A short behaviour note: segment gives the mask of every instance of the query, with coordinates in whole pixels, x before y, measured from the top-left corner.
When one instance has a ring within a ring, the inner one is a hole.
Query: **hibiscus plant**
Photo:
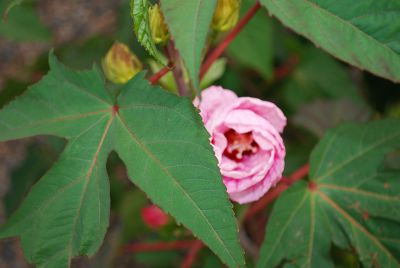
[[[80,260],[85,267],[400,267],[400,36],[400,2],[396,0],[179,0],[131,0],[120,3],[119,23],[107,37],[100,37],[86,49],[76,44],[60,46],[45,40],[49,66],[22,94],[12,93],[12,98],[0,97],[0,145],[15,140],[43,135],[32,144],[46,144],[53,152],[32,150],[26,154],[25,168],[16,167],[8,193],[7,218],[0,228],[0,238],[18,237],[26,261],[39,267],[75,267]],[[13,0],[0,4],[6,18],[0,25],[0,33],[10,39],[32,35],[45,37],[48,30],[35,15],[36,2]],[[67,66],[79,61],[96,63],[89,69],[79,71]]]

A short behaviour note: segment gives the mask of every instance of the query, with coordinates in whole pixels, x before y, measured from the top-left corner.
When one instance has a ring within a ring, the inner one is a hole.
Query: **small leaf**
[[[361,69],[365,69],[375,74],[396,82],[400,82],[400,42],[399,35],[400,19],[400,2],[395,0],[363,1],[333,0],[299,0],[295,1],[289,0],[261,0],[260,2],[275,16],[290,28],[311,40],[317,46],[322,48],[340,59]]]
[[[0,111],[0,141],[15,139],[41,134],[54,135],[68,139],[67,146],[55,164],[32,189],[21,206],[0,230],[0,237],[20,236],[25,255],[29,261],[43,267],[68,267],[72,257],[80,255],[93,255],[102,242],[109,222],[110,195],[106,164],[109,153],[115,150],[126,164],[130,178],[159,206],[189,228],[201,239],[230,267],[243,266],[244,260],[237,236],[237,226],[209,139],[200,117],[190,101],[166,92],[159,87],[152,87],[141,72],[121,88],[121,92],[115,103],[104,86],[104,80],[98,67],[90,71],[76,72],[67,69],[50,56],[50,73],[25,93]]]
[[[309,184],[303,181],[298,183],[280,197],[275,205],[266,231],[267,235],[261,250],[259,263],[256,267],[274,267],[282,262],[288,266],[311,267],[334,267],[333,262],[329,255],[332,242],[340,248],[353,248],[365,267],[400,267],[400,235],[398,231],[400,227],[400,196],[399,192],[400,184],[400,170],[386,170],[383,165],[385,154],[400,146],[400,120],[384,120],[363,124],[345,124],[327,133],[311,154]]]
[[[164,65],[166,65],[166,61],[160,54],[152,38],[149,21],[149,16],[148,12],[149,6],[149,0],[131,0],[131,12],[134,24],[134,31],[140,44],[158,61]]]
[[[212,85],[217,80],[221,78],[224,73],[226,68],[227,62],[226,58],[218,58],[211,66],[208,70],[204,75],[204,76],[200,82],[200,89],[204,89]]]
[[[172,37],[189,73],[193,85],[196,90],[199,86],[199,72],[202,59],[202,54],[209,28],[214,12],[216,4],[216,0],[193,0],[189,1],[185,0],[163,0],[161,6]]]

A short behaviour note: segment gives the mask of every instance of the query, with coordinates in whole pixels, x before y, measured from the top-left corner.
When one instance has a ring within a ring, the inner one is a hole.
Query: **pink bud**
[[[159,229],[168,223],[169,219],[169,216],[158,207],[155,205],[149,205],[141,209],[141,214],[143,222],[150,228],[155,230]]]

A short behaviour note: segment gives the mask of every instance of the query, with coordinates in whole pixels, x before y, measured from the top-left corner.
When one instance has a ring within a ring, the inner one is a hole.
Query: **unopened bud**
[[[240,8],[240,0],[218,0],[216,8],[212,22],[212,27],[214,30],[222,32],[223,31],[227,31],[231,29],[237,24],[239,16]]]
[[[154,6],[149,7],[149,20],[152,37],[154,43],[157,44],[165,43],[169,38],[169,32],[159,5],[157,4],[152,5]]]
[[[114,83],[121,84],[125,83],[135,76],[138,72],[142,70],[142,64],[136,56],[126,45],[122,43],[116,42],[109,50],[106,55],[102,62],[103,70],[107,79]]]
[[[155,230],[159,229],[167,224],[169,220],[169,216],[158,207],[155,205],[148,205],[141,210],[141,214],[143,222],[150,228]]]

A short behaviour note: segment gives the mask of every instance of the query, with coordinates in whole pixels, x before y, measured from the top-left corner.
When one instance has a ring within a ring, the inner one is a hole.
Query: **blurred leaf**
[[[9,13],[12,8],[16,6],[21,4],[21,3],[25,1],[23,0],[12,0],[8,2],[4,11],[3,12],[3,18],[6,19],[8,18]],[[5,1],[4,3],[6,3]]]
[[[334,245],[332,245],[331,253],[332,259],[333,259],[335,268],[361,268],[362,266],[358,259],[358,257],[354,251],[352,250],[341,249],[337,247]]]
[[[287,26],[309,39],[314,43],[338,58],[356,66],[361,69],[365,69],[375,74],[394,81],[400,82],[400,34],[399,30],[400,24],[400,2],[396,0],[363,1],[332,0],[282,0],[278,1],[270,0],[261,0],[262,4],[266,6],[269,11]]]
[[[194,88],[198,90],[199,84],[199,75],[203,49],[205,44],[209,28],[214,12],[216,4],[216,0],[206,0],[208,1],[198,0],[185,1],[177,0],[163,0],[161,6],[164,15],[171,35],[187,69]]]
[[[203,268],[210,268],[223,267],[223,265],[218,258],[215,257],[215,255],[208,254],[204,259],[204,263],[200,266]]]
[[[333,262],[329,255],[332,243],[341,248],[354,248],[364,267],[398,267],[400,263],[400,231],[400,195],[398,190],[400,186],[400,171],[388,170],[382,168],[383,159],[386,153],[400,146],[400,120],[383,120],[364,124],[345,124],[327,133],[314,150],[310,160],[310,184],[303,181],[298,182],[287,191],[283,193],[274,206],[266,231],[267,235],[260,253],[260,259],[257,267],[274,267],[281,263],[286,267],[333,267]]]
[[[110,39],[103,37],[98,36],[89,39],[83,43],[73,45],[67,44],[64,46],[57,48],[57,54],[60,60],[67,65],[72,67],[81,69],[84,68],[89,68],[95,63],[99,63],[106,53],[114,41]]]
[[[316,137],[309,134],[309,132],[301,128],[293,127],[291,120],[289,120],[289,125],[285,129],[285,138],[284,136],[286,153],[285,159],[285,163],[284,176],[288,176],[294,172],[300,167],[309,161],[309,156],[313,148],[314,148],[318,141]]]
[[[266,79],[270,79],[272,76],[273,62],[273,41],[272,20],[264,10],[261,10],[255,15],[243,29],[230,45],[228,48],[228,53],[246,67],[253,68],[262,74]],[[241,1],[241,17],[251,8],[255,1],[251,0]]]
[[[0,99],[0,108],[1,108],[16,97],[26,90],[27,84],[22,82],[18,81],[9,80],[4,86],[1,90]]]
[[[223,88],[230,89],[240,96],[245,95],[246,93],[244,89],[243,82],[239,71],[232,68],[226,68],[224,74],[221,78],[219,82],[219,83]]]
[[[146,265],[149,265],[146,267],[159,268],[174,268],[178,267],[181,260],[181,256],[180,256],[179,252],[171,251],[166,251],[162,252],[146,252],[136,253],[135,256],[135,260]]]
[[[330,100],[318,100],[302,106],[292,119],[294,124],[301,126],[309,130],[319,137],[322,137],[326,131],[338,125],[343,122],[365,122],[370,118],[371,112],[368,107],[360,103],[355,102],[348,99]]]
[[[400,149],[396,150],[395,150],[389,153],[385,156],[385,167],[389,168],[387,169],[400,170]]]
[[[361,101],[360,97],[357,93],[357,89],[354,84],[349,75],[341,65],[328,55],[325,53],[315,49],[310,49],[305,51],[301,57],[300,64],[296,67],[291,76],[284,84],[283,92],[284,98],[289,106],[288,108],[292,111],[296,111],[303,105],[318,99],[336,99],[347,98],[356,101]]]
[[[110,191],[105,165],[110,151],[115,150],[127,167],[130,179],[137,185],[158,205],[192,230],[193,234],[201,239],[226,263],[232,267],[242,266],[244,260],[237,236],[237,225],[209,140],[209,136],[197,111],[188,99],[175,96],[149,84],[144,78],[144,73],[139,74],[123,87],[115,102],[105,87],[101,71],[96,67],[89,71],[77,72],[68,69],[57,61],[54,55],[50,55],[50,72],[23,95],[0,111],[0,141],[22,138],[42,134],[67,138],[69,142],[57,162],[32,189],[18,210],[1,229],[0,237],[20,236],[25,255],[30,261],[40,266],[57,267],[68,267],[72,257],[79,255],[93,255],[101,244],[109,222]]]
[[[64,146],[64,142],[58,138],[49,137],[41,142],[36,142],[30,146],[29,146],[26,158],[21,165],[12,171],[9,190],[4,200],[7,212],[7,216],[16,210],[27,193],[32,186],[51,166],[55,161],[57,156],[62,150]]]
[[[399,118],[400,120],[400,103],[396,103],[396,104],[391,105],[387,110],[388,115],[395,118]]]
[[[149,4],[150,4],[148,0],[131,0],[131,12],[134,23],[134,30],[136,35],[139,42],[149,53],[151,55],[162,64],[166,65],[166,62],[163,57],[161,57],[160,53],[157,48],[152,38],[149,21],[149,13],[148,15]]]
[[[121,201],[118,215],[120,215],[122,223],[122,241],[126,243],[131,240],[135,238],[139,238],[148,230],[143,223],[140,216],[141,208],[145,206],[148,202],[146,197],[144,193],[140,191],[131,191],[124,194],[123,198]]]
[[[33,5],[23,4],[14,7],[12,11],[8,15],[6,20],[0,20],[0,35],[12,40],[19,41],[34,41],[49,42],[51,39],[51,34],[48,28],[45,27],[40,20],[36,11]],[[7,2],[0,2],[0,11],[5,12],[7,6]],[[13,1],[19,3],[23,1]]]
[[[217,80],[222,77],[225,71],[226,67],[227,60],[224,58],[220,58],[214,61],[214,62],[209,69],[205,74],[203,78],[200,82],[200,89],[202,89],[206,88],[211,85]]]

